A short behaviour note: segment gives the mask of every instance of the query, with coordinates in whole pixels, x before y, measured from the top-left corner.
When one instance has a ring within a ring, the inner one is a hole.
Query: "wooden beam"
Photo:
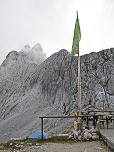
[[[43,116],[41,119],[41,133],[42,131],[41,136],[42,141],[43,139]]]

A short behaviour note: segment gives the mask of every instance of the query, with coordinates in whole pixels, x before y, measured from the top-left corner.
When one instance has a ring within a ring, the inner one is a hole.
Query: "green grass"
[[[17,141],[7,141],[9,142],[0,144],[0,150],[6,150],[11,149],[9,150],[14,149],[19,150],[21,148],[16,146],[18,143]]]
[[[77,141],[71,140],[70,141],[69,137],[63,136],[55,136],[47,139],[40,140],[42,139],[40,139],[39,138],[38,143],[47,143],[51,142],[52,143],[72,143]]]
[[[102,136],[99,130],[96,132],[100,139]]]
[[[43,139],[40,139],[36,141],[27,141],[26,139],[22,140],[18,140],[14,141],[14,140],[9,141],[6,143],[1,143],[0,146],[0,150],[11,150],[15,149],[18,150],[23,148],[21,147],[19,147],[19,145],[22,145],[21,143],[23,142],[23,146],[25,147],[28,146],[35,146],[37,144],[42,145],[44,143],[64,143],[62,144],[67,143],[73,143],[77,141],[75,140],[70,140],[69,137],[61,136],[56,136],[49,138],[45,139],[41,140]],[[18,147],[17,146],[18,144]]]
[[[21,144],[23,141],[23,145],[24,147],[29,146],[36,146],[34,145],[39,144],[39,146],[46,143],[63,143],[61,144],[67,143],[72,144],[78,142],[89,142],[93,141],[92,139],[88,141],[78,141],[70,139],[68,138],[70,137],[62,136],[53,136],[53,137],[46,139],[40,140],[42,139],[40,139],[36,141],[27,141],[26,139],[17,141],[12,140],[14,141],[9,141],[6,143],[4,143],[0,144],[0,148],[1,146],[0,150],[8,150],[12,151],[11,150],[13,151],[14,149],[17,150],[22,149],[22,147],[16,147],[17,143],[18,145],[22,145]],[[111,149],[107,144],[102,138],[98,139],[103,142],[106,146],[108,146],[109,149],[113,152],[114,152],[114,149]],[[97,132],[99,136],[101,136],[100,131]]]

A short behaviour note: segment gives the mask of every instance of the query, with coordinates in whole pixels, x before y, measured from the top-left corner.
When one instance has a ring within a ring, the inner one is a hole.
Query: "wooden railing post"
[[[106,117],[106,118],[107,130],[108,128],[108,117]]]
[[[41,138],[43,141],[43,116],[41,119],[41,133],[42,131],[41,135],[42,137]]]

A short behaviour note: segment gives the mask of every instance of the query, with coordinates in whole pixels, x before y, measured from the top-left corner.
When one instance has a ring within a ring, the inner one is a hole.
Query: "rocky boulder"
[[[92,139],[95,140],[99,139],[99,137],[96,133],[96,130],[90,129],[91,130],[85,129],[84,128],[82,132],[79,130],[80,131],[72,130],[69,136],[69,139],[80,140],[88,140]]]

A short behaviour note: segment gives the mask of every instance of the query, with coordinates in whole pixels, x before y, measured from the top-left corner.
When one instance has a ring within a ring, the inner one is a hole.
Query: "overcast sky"
[[[61,49],[65,49],[71,52],[73,36],[76,17],[76,11],[78,11],[81,30],[80,53],[81,55],[90,53],[91,52],[97,52],[103,49],[114,47],[114,0],[0,0],[0,64],[2,63],[8,53],[12,50],[21,51],[25,45],[30,45],[31,48],[35,46],[38,43],[40,43],[43,49],[44,53],[46,53],[48,57],[54,53],[59,51]]]

